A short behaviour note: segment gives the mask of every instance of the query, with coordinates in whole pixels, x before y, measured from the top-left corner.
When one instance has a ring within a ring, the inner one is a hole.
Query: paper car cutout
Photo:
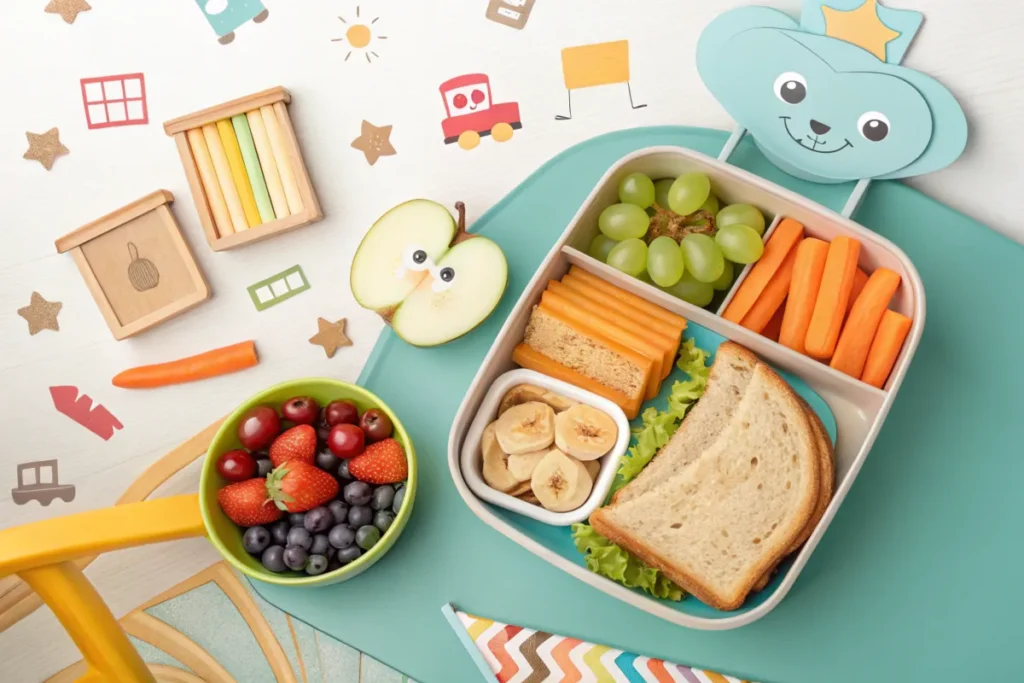
[[[704,29],[697,46],[697,67],[703,82],[739,125],[747,129],[765,155],[780,168],[797,177],[815,182],[832,183],[864,179],[904,178],[939,170],[954,162],[965,149],[968,131],[965,114],[952,93],[936,80],[920,72],[899,65],[923,18],[919,13],[882,8],[875,0],[806,0],[802,24],[780,11],[764,7],[743,7],[721,14]]]

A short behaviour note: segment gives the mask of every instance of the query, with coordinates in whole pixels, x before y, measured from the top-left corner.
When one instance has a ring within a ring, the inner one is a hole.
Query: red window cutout
[[[133,125],[143,125],[148,123],[148,111],[144,75],[140,73],[118,75],[81,79],[81,87],[88,128],[95,129]]]

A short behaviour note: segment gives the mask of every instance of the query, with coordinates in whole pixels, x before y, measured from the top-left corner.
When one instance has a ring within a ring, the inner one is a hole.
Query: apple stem
[[[457,231],[452,241],[452,246],[475,236],[476,235],[469,234],[466,227],[466,210],[465,203],[461,201],[456,201],[455,206],[458,213],[457,227]]]

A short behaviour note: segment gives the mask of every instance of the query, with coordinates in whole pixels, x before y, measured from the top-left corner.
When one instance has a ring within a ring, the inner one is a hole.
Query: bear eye
[[[403,253],[402,264],[405,268],[411,271],[421,271],[429,269],[432,265],[428,253],[420,245],[412,244],[407,246]]]
[[[785,72],[776,79],[774,86],[774,91],[777,97],[782,101],[788,104],[798,104],[806,98],[807,92],[807,83],[805,78],[801,74],[794,72]]]
[[[433,291],[438,293],[446,291],[452,287],[456,274],[455,270],[450,266],[446,266],[441,268],[435,268],[431,269],[431,273],[434,279],[432,286]]]
[[[862,136],[869,141],[874,142],[879,142],[885,139],[889,135],[891,125],[887,117],[883,113],[873,111],[863,114],[858,121],[858,129]]]

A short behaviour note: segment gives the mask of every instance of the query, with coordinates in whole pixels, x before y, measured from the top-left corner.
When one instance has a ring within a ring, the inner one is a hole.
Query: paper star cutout
[[[31,296],[30,305],[18,310],[18,314],[28,322],[30,335],[34,335],[44,329],[59,331],[57,316],[62,307],[62,302],[48,302],[37,292],[33,292]]]
[[[352,345],[351,341],[345,334],[346,321],[345,317],[334,323],[322,318],[318,318],[318,333],[309,339],[309,343],[321,346],[324,350],[328,358],[333,358],[338,348]]]
[[[822,6],[826,27],[826,35],[854,44],[872,53],[882,61],[886,61],[886,47],[888,43],[900,37],[900,33],[891,29],[882,22],[878,14],[878,0],[866,0],[861,6],[853,10],[843,11],[827,6]]]
[[[73,24],[80,12],[88,11],[92,9],[90,5],[84,0],[51,0],[44,10],[46,13],[59,14],[67,24]]]
[[[25,132],[29,143],[29,149],[22,157],[27,160],[35,160],[41,163],[46,170],[51,169],[57,157],[69,154],[69,150],[59,141],[59,128],[53,128],[43,134],[37,134],[30,132]]]
[[[351,146],[363,152],[367,161],[372,167],[380,157],[393,155],[397,153],[389,140],[393,125],[378,127],[364,120],[361,129],[361,135],[352,142]]]

